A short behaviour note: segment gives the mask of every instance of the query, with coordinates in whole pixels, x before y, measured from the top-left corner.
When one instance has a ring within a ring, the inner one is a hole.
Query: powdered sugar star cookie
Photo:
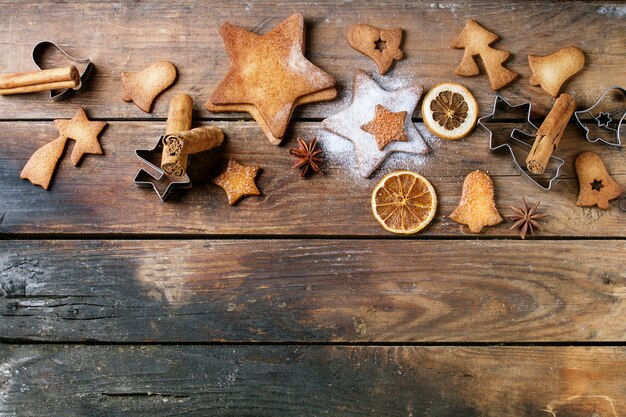
[[[355,75],[352,104],[339,113],[329,117],[322,122],[322,126],[329,131],[351,141],[354,145],[357,162],[362,177],[368,178],[391,153],[398,152],[413,154],[428,154],[428,147],[412,122],[411,117],[422,93],[422,85],[415,85],[391,91],[384,90],[366,72],[359,70]],[[373,135],[360,128],[375,119],[377,104],[394,113],[406,112],[404,125],[408,141],[393,141],[386,145],[383,150],[379,150],[377,142]]]

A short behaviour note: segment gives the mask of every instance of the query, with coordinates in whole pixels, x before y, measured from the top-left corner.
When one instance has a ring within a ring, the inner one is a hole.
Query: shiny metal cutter
[[[50,91],[50,98],[54,101],[59,101],[69,97],[69,96],[83,92],[86,88],[87,81],[92,74],[95,67],[89,58],[76,58],[68,54],[59,46],[55,43],[50,41],[42,41],[35,45],[32,51],[32,59],[36,67],[41,70],[43,69],[40,64],[40,60],[45,50],[49,48],[54,48],[61,52],[66,57],[73,62],[85,65],[85,68],[80,73],[80,82],[78,86],[74,88],[70,88],[58,91],[59,92]]]
[[[621,143],[620,131],[626,128],[624,122],[626,118],[626,89],[614,86],[607,89],[594,104],[593,106],[588,109],[577,111],[574,114],[579,124],[585,131],[585,137],[590,142],[595,142],[600,141],[608,145],[620,147]],[[585,122],[584,117],[591,118],[592,122]]]
[[[183,189],[191,188],[192,184],[186,172],[183,176],[176,176],[167,174],[159,167],[152,162],[160,158],[162,154],[162,137],[160,137],[155,146],[151,149],[139,149],[135,151],[136,155],[143,164],[144,168],[140,169],[134,179],[135,186],[145,188],[153,188],[161,200],[165,201],[173,190],[178,188]]]
[[[479,119],[477,123],[489,132],[489,146],[491,151],[503,149],[508,149],[516,167],[524,177],[537,186],[545,190],[550,190],[558,178],[561,167],[565,162],[561,159],[551,155],[544,174],[534,174],[527,170],[525,161],[531,149],[538,128],[530,121],[531,103],[527,102],[517,105],[512,105],[499,95],[495,97],[492,113]],[[520,123],[520,119],[525,120]]]

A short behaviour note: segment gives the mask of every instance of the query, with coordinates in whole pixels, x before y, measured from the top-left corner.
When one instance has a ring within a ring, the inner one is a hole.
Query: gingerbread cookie
[[[538,85],[547,92],[554,97],[558,96],[563,84],[582,69],[585,63],[585,57],[583,52],[578,48],[569,46],[547,56],[540,56],[528,55],[528,60],[532,75],[530,79],[530,84],[535,86]]]
[[[608,202],[618,197],[624,192],[624,188],[614,180],[609,174],[601,158],[595,152],[583,152],[577,158],[575,163],[576,171],[578,178],[580,191],[576,205],[585,207],[597,205],[597,207],[604,210],[608,209]]]
[[[499,36],[487,30],[474,21],[469,20],[460,35],[456,38],[452,44],[452,48],[459,49],[464,49],[464,54],[461,62],[456,69],[455,74],[463,76],[474,76],[479,74],[479,69],[473,57],[479,55],[482,60],[490,82],[491,88],[496,91],[508,84],[517,77],[517,73],[504,67],[503,64],[510,56],[509,52],[492,48],[489,45],[499,39]]]
[[[392,112],[377,103],[375,110],[375,115],[373,119],[366,124],[362,125],[361,129],[373,135],[376,141],[379,150],[383,150],[390,142],[399,141],[405,142],[409,140],[404,127],[407,111]]]
[[[93,122],[88,119],[83,108],[80,108],[74,117],[70,120],[55,120],[54,124],[59,132],[59,137],[40,148],[29,159],[21,172],[20,177],[28,180],[35,185],[39,185],[47,191],[56,167],[62,155],[68,139],[72,139],[76,141],[70,157],[72,164],[76,167],[85,154],[102,154],[103,152],[97,137],[108,123],[99,121]]]
[[[278,145],[282,140],[294,109],[297,105],[319,101],[333,100],[337,95],[334,78],[314,65],[304,57],[304,20],[301,14],[294,14],[266,35],[258,35],[229,23],[222,25],[220,32],[231,61],[231,67],[226,75],[216,88],[206,104],[207,110],[215,112],[248,112],[260,124],[271,143]]]
[[[212,181],[213,183],[222,188],[227,194],[228,201],[229,205],[235,205],[243,196],[259,195],[261,194],[255,183],[255,178],[261,168],[257,166],[243,166],[233,159],[229,159],[226,171]]]
[[[155,98],[171,85],[175,81],[177,74],[176,67],[171,63],[167,61],[161,61],[153,64],[139,72],[122,72],[121,74],[124,91],[123,100],[127,102],[133,102],[142,110],[148,114],[151,110],[152,104]]]
[[[381,75],[384,75],[390,68],[394,60],[399,60],[403,58],[403,53],[400,49],[400,45],[402,41],[402,29],[381,29],[365,24],[354,24],[350,26],[347,37],[349,43],[352,48],[373,60],[376,64]]]
[[[452,220],[458,223],[467,225],[472,233],[479,233],[483,227],[495,225],[503,221],[495,205],[494,196],[494,188],[493,183],[489,175],[482,171],[474,171],[467,175],[463,183],[462,196],[459,205],[448,217]]]

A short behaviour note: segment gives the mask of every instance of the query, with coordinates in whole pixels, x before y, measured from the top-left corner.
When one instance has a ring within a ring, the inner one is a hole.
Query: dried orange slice
[[[416,233],[428,225],[435,215],[437,203],[437,198],[434,188],[428,180],[419,174],[409,171],[396,171],[387,175],[377,184],[372,193],[371,203],[374,216],[385,229],[393,233],[406,234]]]
[[[425,125],[431,132],[443,139],[453,140],[460,139],[468,135],[474,127],[476,123],[478,114],[478,108],[475,98],[467,88],[459,84],[453,83],[442,83],[433,87],[423,99],[422,108],[422,114]]]

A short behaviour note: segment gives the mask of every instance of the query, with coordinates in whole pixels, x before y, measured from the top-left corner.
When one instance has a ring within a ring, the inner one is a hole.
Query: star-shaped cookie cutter
[[[600,141],[611,146],[621,147],[621,142],[620,131],[626,117],[626,89],[614,86],[607,89],[593,105],[588,109],[577,111],[574,114],[578,123],[585,131],[585,136],[588,141],[593,143]],[[590,117],[596,122],[588,127],[582,119],[586,116]],[[603,136],[605,133],[609,133],[614,138]],[[621,99],[615,98],[620,96]]]
[[[143,188],[153,188],[161,200],[165,201],[174,189],[178,188],[183,189],[191,188],[192,184],[186,172],[183,176],[176,176],[167,174],[159,167],[151,161],[161,157],[162,153],[162,137],[160,137],[155,146],[151,149],[137,149],[135,152],[140,161],[144,164],[144,168],[140,169],[134,179],[135,186]]]
[[[85,90],[87,81],[95,67],[89,58],[76,58],[68,54],[59,46],[55,43],[50,41],[42,41],[34,46],[32,52],[32,59],[36,67],[41,70],[43,69],[40,64],[40,59],[44,51],[49,48],[55,48],[63,54],[68,59],[76,63],[84,64],[85,68],[80,73],[80,82],[77,87],[65,89],[57,92],[53,91],[50,91],[50,98],[54,101],[60,101],[74,94],[79,94]]]
[[[531,103],[527,102],[517,105],[512,105],[501,96],[497,95],[494,101],[492,113],[479,119],[477,123],[489,132],[489,144],[490,152],[505,148],[509,151],[516,167],[524,177],[537,186],[545,190],[550,190],[558,178],[561,167],[565,161],[552,155],[543,174],[533,174],[526,167],[525,161],[532,148],[532,144],[538,129],[530,120],[531,108]],[[519,119],[525,119],[521,123]]]

